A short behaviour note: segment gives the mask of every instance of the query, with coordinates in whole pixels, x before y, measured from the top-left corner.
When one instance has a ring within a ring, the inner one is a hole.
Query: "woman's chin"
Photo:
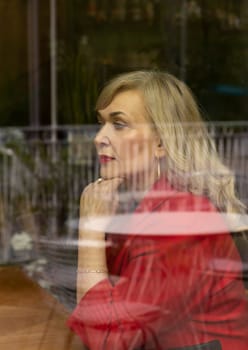
[[[110,172],[100,171],[100,174],[101,178],[106,179],[104,180],[109,180],[117,177],[121,177],[119,173],[117,172]]]

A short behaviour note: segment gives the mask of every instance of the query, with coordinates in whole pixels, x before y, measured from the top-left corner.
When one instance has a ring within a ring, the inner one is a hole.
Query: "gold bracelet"
[[[106,268],[102,269],[95,269],[79,268],[81,269],[77,269],[77,273],[79,274],[88,273],[106,273],[109,271]]]

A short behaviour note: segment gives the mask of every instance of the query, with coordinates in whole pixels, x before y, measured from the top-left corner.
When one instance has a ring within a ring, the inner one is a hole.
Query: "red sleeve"
[[[233,301],[233,305],[229,302],[228,306],[232,312],[229,316],[235,318],[239,308],[237,301],[240,297],[234,293],[240,293],[240,289],[237,290],[233,283],[240,271],[229,264],[222,269],[220,274],[212,273],[218,262],[215,257],[220,259],[232,256],[237,260],[231,240],[228,234],[213,236],[207,237],[148,237],[144,238],[138,237],[131,242],[129,263],[123,271],[117,283],[113,286],[108,279],[102,281],[89,290],[81,300],[68,321],[69,326],[80,336],[84,344],[92,350],[106,349],[131,350],[146,344],[159,348],[158,344],[161,331],[166,332],[175,327],[192,314],[200,314],[211,305],[214,309],[214,301],[209,296],[209,290],[228,290],[228,294]],[[227,294],[220,295],[222,308],[226,306],[222,299]],[[214,323],[223,321],[215,318]],[[230,276],[229,271],[234,271]]]

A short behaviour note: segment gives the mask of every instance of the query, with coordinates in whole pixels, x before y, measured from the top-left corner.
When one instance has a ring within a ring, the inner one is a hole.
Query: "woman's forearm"
[[[124,178],[114,178],[106,180],[100,179],[88,185],[84,190],[81,196],[80,201],[79,239],[78,256],[77,290],[77,301],[79,302],[88,290],[108,276],[106,257],[105,232],[111,220],[117,209],[119,200],[118,191],[118,187],[122,182]]]
[[[102,280],[108,277],[107,265],[106,260],[106,253],[105,234],[104,232],[84,231],[80,231],[79,235],[78,258],[77,283],[77,301],[78,303],[88,290],[98,283]]]

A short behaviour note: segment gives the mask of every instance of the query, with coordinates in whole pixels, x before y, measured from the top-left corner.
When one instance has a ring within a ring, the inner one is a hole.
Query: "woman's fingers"
[[[83,216],[87,215],[91,216],[98,215],[113,215],[117,209],[119,198],[118,192],[118,188],[123,181],[123,178],[114,178],[100,181],[98,180],[88,185],[83,192],[81,198],[81,212]]]
[[[99,199],[104,201],[106,206],[108,206],[109,209],[109,213],[114,213],[116,210],[118,205],[119,199],[118,188],[121,183],[123,180],[120,178],[112,178],[114,179],[104,180],[101,182],[96,184],[96,192],[98,199],[99,201]]]

